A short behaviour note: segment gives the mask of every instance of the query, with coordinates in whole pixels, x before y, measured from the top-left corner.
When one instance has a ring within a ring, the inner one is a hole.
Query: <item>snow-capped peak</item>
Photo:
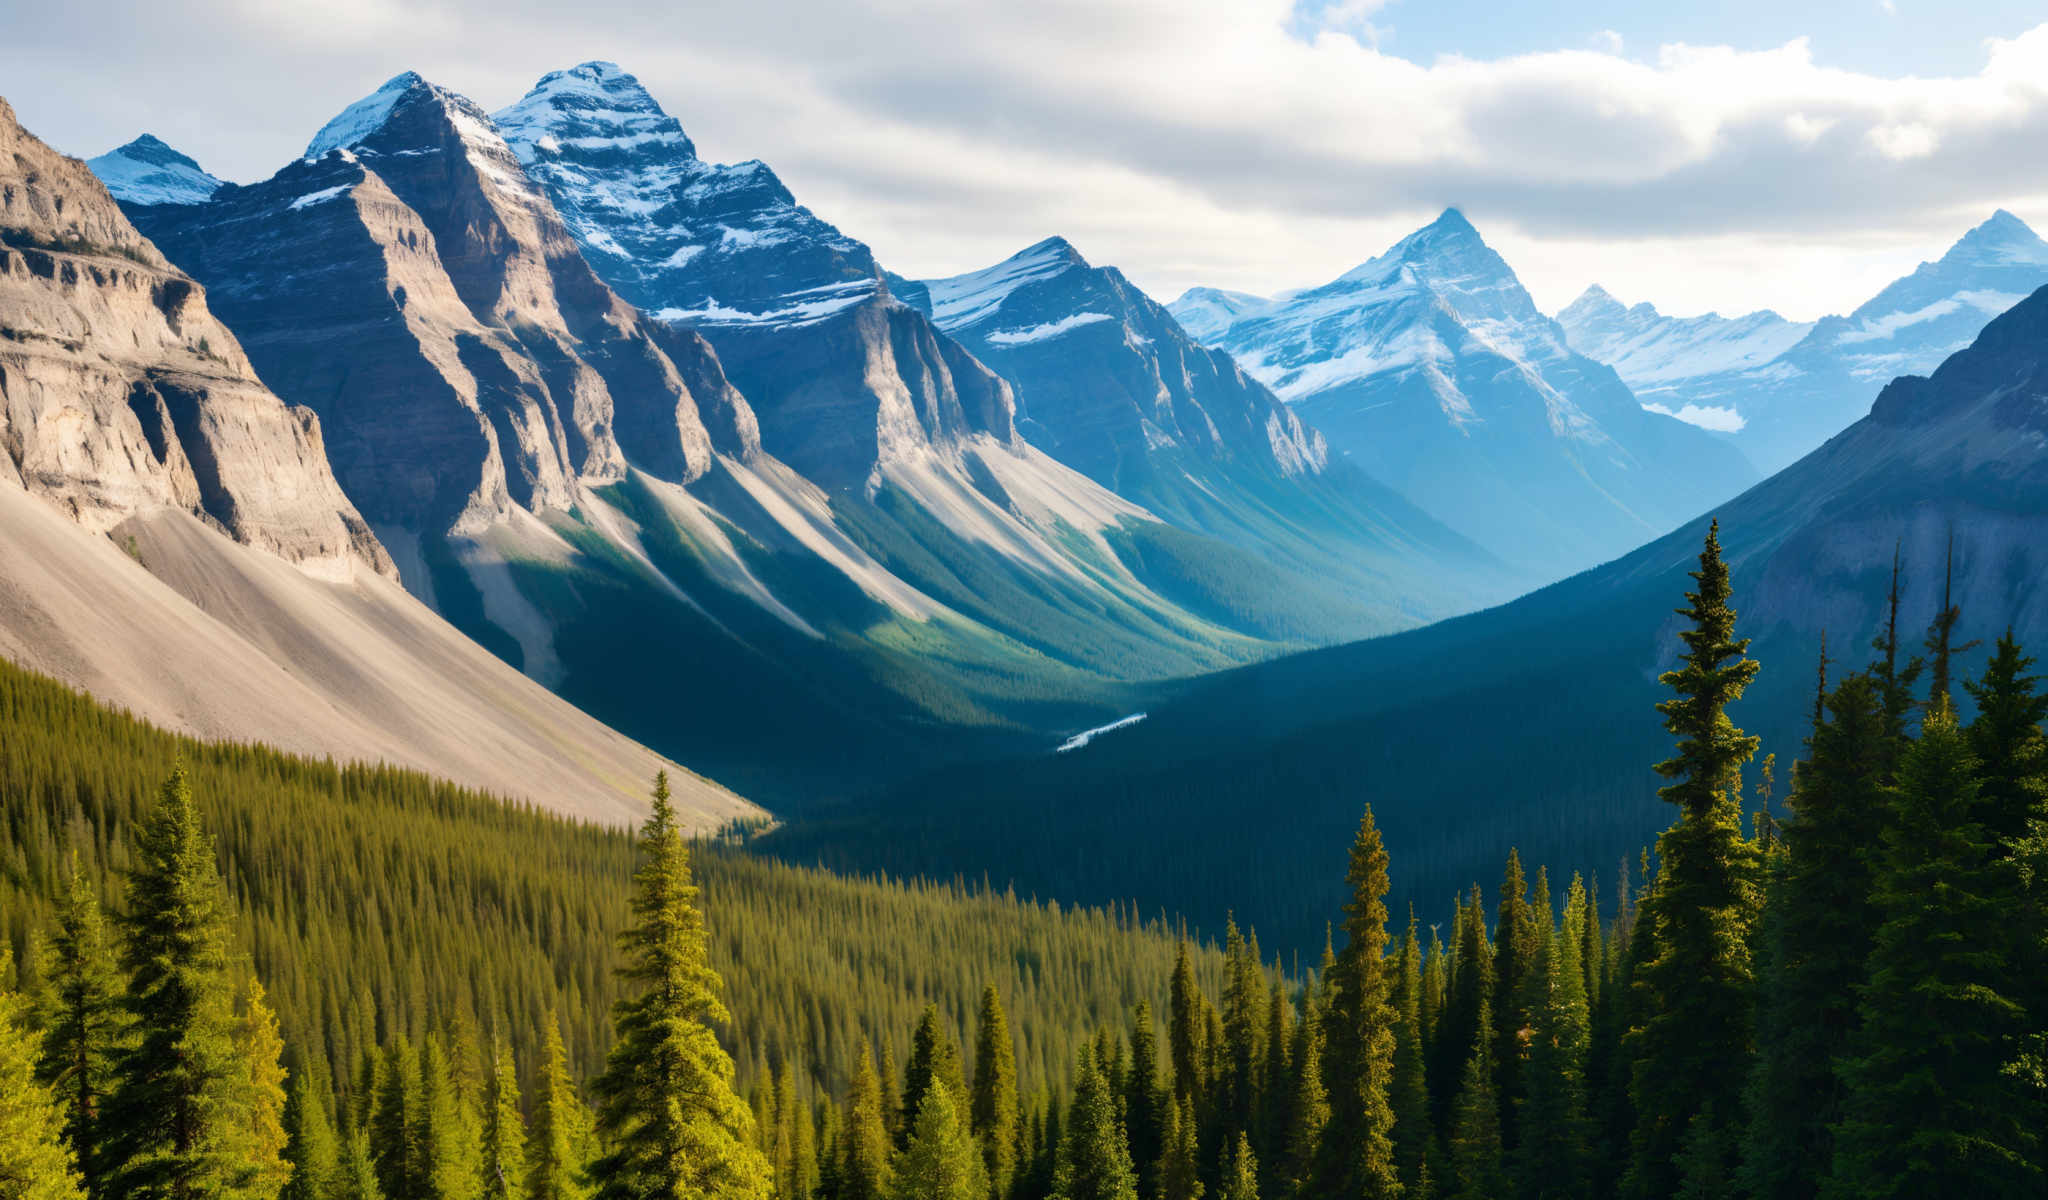
[[[635,77],[611,62],[593,61],[544,75],[518,102],[494,114],[495,121],[526,162],[538,152],[558,152],[565,144],[584,149],[629,149],[660,143],[674,155],[694,158],[697,152],[677,121],[665,112]]]
[[[926,281],[931,298],[934,321],[943,329],[952,330],[973,324],[995,313],[1007,297],[1025,285],[1054,277],[1071,269],[1089,269],[1089,264],[1065,238],[1053,235],[988,268],[948,278]]]
[[[1943,257],[1943,265],[1989,265],[2048,264],[2048,245],[2023,221],[2002,207],[1989,218],[1965,234]]]
[[[417,72],[407,71],[393,77],[371,94],[350,104],[320,129],[309,143],[303,157],[308,160],[319,160],[331,151],[354,145],[383,125],[402,99],[415,89],[431,87]]]
[[[130,142],[86,163],[119,201],[140,205],[204,203],[224,184],[200,168],[197,162],[149,134],[143,134]]]

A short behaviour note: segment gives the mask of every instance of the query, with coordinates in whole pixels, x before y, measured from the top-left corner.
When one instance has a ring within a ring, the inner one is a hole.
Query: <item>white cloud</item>
[[[895,270],[935,276],[979,267],[1055,231],[1161,294],[1198,282],[1263,291],[1322,282],[1451,204],[1462,206],[1547,303],[1561,303],[1595,278],[1675,312],[1774,306],[1794,317],[1847,308],[2002,205],[2048,212],[2037,147],[2048,141],[2048,26],[1989,44],[1982,69],[1956,78],[1886,78],[1825,66],[1803,39],[1763,51],[1673,44],[1627,60],[1615,45],[1480,61],[1451,56],[1423,65],[1374,48],[1378,3],[1338,0],[1305,28],[1295,0],[780,0],[689,7],[686,19],[650,19],[639,0],[373,0],[358,7],[303,0],[166,0],[109,22],[93,3],[27,6],[0,52],[0,79],[27,124],[71,152],[94,154],[149,128],[229,178],[260,177],[289,158],[327,117],[398,70],[413,68],[496,108],[545,71],[594,56],[621,60],[679,117],[710,157],[768,159],[804,202],[869,242]]]
[[[1708,430],[1731,433],[1738,432],[1746,425],[1746,421],[1735,408],[1715,406],[1702,406],[1689,403],[1676,410],[1660,404],[1646,402],[1642,406],[1647,410],[1670,416]]]
[[[1624,49],[1624,40],[1621,34],[1611,29],[1604,29],[1594,34],[1590,40],[1591,48],[1606,54],[1618,56],[1622,54]]]

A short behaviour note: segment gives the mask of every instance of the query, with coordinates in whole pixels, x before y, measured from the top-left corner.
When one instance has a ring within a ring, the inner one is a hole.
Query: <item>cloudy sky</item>
[[[892,270],[928,277],[980,267],[1053,232],[1066,235],[1096,262],[1117,264],[1163,299],[1197,282],[1264,292],[1326,281],[1451,205],[1461,207],[1552,310],[1590,283],[1678,314],[1771,307],[1799,319],[1850,308],[2002,206],[2048,231],[2048,24],[2037,1],[1737,0],[1694,6],[1599,0],[1508,7],[1479,0],[279,0],[6,0],[0,88],[29,128],[65,151],[88,157],[150,130],[235,181],[266,177],[341,107],[406,68],[500,108],[547,70],[599,57],[633,70],[715,160],[766,159],[805,204],[875,247]]]

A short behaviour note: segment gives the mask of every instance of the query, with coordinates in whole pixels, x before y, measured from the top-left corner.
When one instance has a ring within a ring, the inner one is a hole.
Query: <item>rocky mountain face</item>
[[[1732,495],[1757,477],[1739,453],[1693,426],[1644,409],[1612,370],[1570,349],[1558,324],[1540,313],[1509,267],[1455,209],[1381,255],[1330,283],[1256,305],[1237,297],[1238,311],[1212,340],[1328,437],[1332,450],[1492,552],[1553,578],[1618,555]],[[1215,326],[1215,296],[1202,293],[1178,306],[1200,327]]]
[[[1394,860],[1394,897],[1427,901],[1497,871],[1500,844],[1518,845],[1525,861],[1609,880],[1672,819],[1652,768],[1672,747],[1653,705],[1671,694],[1657,679],[1683,652],[1676,615],[1709,525],[1703,516],[1618,560],[1494,609],[1385,638],[1295,655],[1197,680],[1177,695],[1147,697],[1145,721],[1097,737],[1081,750],[972,767],[890,795],[863,814],[862,824],[791,829],[783,848],[859,869],[985,871],[1028,887],[1087,900],[1120,895],[1155,904],[1196,878],[1224,894],[1245,894],[1255,881],[1302,877],[1314,883],[1269,891],[1235,915],[1275,944],[1317,945],[1339,889],[1309,870],[1356,825],[1359,794],[1370,794],[1384,835],[1408,850]],[[1729,716],[1778,758],[1779,787],[1809,728],[1816,662],[1826,644],[1832,678],[1865,667],[1883,621],[1894,556],[1903,564],[1901,615],[1910,645],[1940,610],[1951,549],[1960,639],[1983,639],[1954,669],[1957,679],[1975,677],[1994,637],[2009,628],[2032,650],[2048,639],[2048,387],[2048,288],[2015,305],[1928,377],[1901,377],[1878,393],[1868,415],[1786,470],[1717,507],[1720,541],[1732,575],[1738,631],[1763,669]],[[1167,823],[1186,831],[1168,865],[1076,861],[1063,847],[1118,840]],[[970,817],[951,816],[948,802],[963,794],[982,800]],[[1271,820],[1272,796],[1288,796],[1287,821]],[[1041,800],[1015,820],[1025,796]]]
[[[10,109],[0,102],[0,396],[0,481],[19,485],[55,504],[88,529],[103,533],[152,508],[177,508],[202,517],[245,544],[268,550],[317,573],[346,578],[356,567],[389,574],[393,564],[329,471],[319,420],[307,409],[287,407],[263,386],[235,338],[209,311],[206,292],[135,230],[87,166],[52,150],[21,128]]]
[[[310,409],[288,406],[262,384],[238,340],[210,312],[207,293],[132,226],[86,164],[60,156],[22,130],[0,100],[0,653],[171,729],[213,739],[259,740],[302,754],[412,766],[587,819],[627,824],[637,819],[650,773],[668,765],[685,821],[704,831],[761,811],[599,724],[476,645],[399,587],[396,567],[330,469],[320,421]]]
[[[1594,360],[1612,366],[1643,403],[1668,407],[1664,393],[1683,381],[1705,375],[1747,370],[1761,366],[1793,347],[1813,329],[1813,322],[1792,322],[1767,309],[1730,319],[1713,313],[1687,318],[1667,317],[1647,302],[1626,306],[1596,284],[1556,315],[1572,347]],[[1705,427],[1713,427],[1716,414],[1696,411],[1686,418]]]
[[[145,134],[114,150],[87,161],[87,165],[119,202],[136,205],[189,204],[204,202],[223,185],[222,181],[203,170],[196,161],[171,148],[153,135]]]
[[[1005,442],[1014,436],[1012,401],[1003,382],[931,327],[921,312],[898,301],[870,249],[802,208],[765,163],[717,165],[701,161],[687,135],[631,75],[608,63],[590,63],[544,76],[526,96],[494,117],[531,177],[557,205],[593,267],[631,301],[664,322],[698,331],[715,345],[729,373],[756,407],[768,451],[826,486],[860,486],[879,463],[980,433]]]
[[[1741,319],[1757,324],[1740,356],[1715,353],[1714,343],[1734,349],[1731,326],[1716,334],[1712,317],[1676,322],[1640,305],[1628,310],[1627,332],[1620,330],[1608,305],[1583,298],[1558,316],[1575,348],[1614,367],[1645,402],[1730,430],[1730,439],[1767,473],[1801,457],[1866,414],[1875,391],[1897,375],[1927,372],[1973,341],[1986,322],[2048,282],[2048,244],[2015,216],[2002,210],[1966,234],[1937,261],[1924,263],[1846,316],[1829,316],[1809,326],[1758,321],[1771,313]],[[1763,354],[1796,329],[1801,336],[1767,356]]]

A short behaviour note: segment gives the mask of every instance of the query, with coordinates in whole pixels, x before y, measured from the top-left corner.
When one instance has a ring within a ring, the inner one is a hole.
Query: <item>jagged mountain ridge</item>
[[[1009,428],[1009,387],[877,283],[875,297],[792,344],[765,343],[783,387],[758,405],[721,374],[734,357],[683,325],[648,320],[596,276],[546,194],[476,106],[413,76],[402,76],[348,110],[270,181],[222,191],[204,205],[136,207],[132,212],[214,288],[278,389],[329,412],[337,474],[364,499],[413,590],[530,675],[681,759],[774,798],[845,788],[998,738],[1032,737],[1113,711],[1123,680],[1208,668],[1269,654],[1273,643],[1219,606],[1201,611],[1161,593],[1124,559],[1127,530],[1157,527],[1151,515],[1033,449]],[[662,678],[717,680],[676,701],[652,702]],[[788,761],[790,724],[815,726],[804,761]],[[796,465],[822,456],[840,465],[821,481]],[[874,382],[841,387],[849,372]]]
[[[1964,235],[1936,261],[1924,262],[1846,316],[1828,316],[1807,327],[1797,341],[1759,360],[1723,361],[1713,355],[1690,353],[1661,361],[1655,356],[1629,354],[1607,334],[1612,310],[1580,301],[1558,315],[1575,347],[1614,366],[1644,401],[1676,412],[1690,406],[1723,425],[1741,424],[1729,437],[1764,471],[1774,471],[1807,453],[1866,413],[1873,392],[1895,376],[1930,371],[1973,341],[1986,322],[2048,282],[2048,245],[2016,216],[2002,209]],[[1705,321],[1677,322],[1638,305],[1629,310],[1640,343],[1684,343],[1685,326]],[[1797,325],[1778,326],[1755,344],[1765,349]]]
[[[1687,318],[1668,317],[1646,302],[1626,306],[1601,287],[1594,284],[1556,315],[1574,349],[1613,367],[1644,403],[1662,403],[1659,390],[1692,376],[1759,367],[1797,344],[1814,328],[1814,322],[1791,322],[1769,309],[1727,319],[1714,312]]]
[[[88,160],[87,164],[118,200],[138,205],[199,203],[211,197],[224,182],[203,170],[197,163],[152,135],[144,134],[108,153]]]
[[[708,830],[761,811],[591,720],[477,646],[401,590],[393,563],[330,471],[318,418],[267,391],[236,338],[212,314],[205,291],[134,228],[86,164],[60,156],[22,129],[0,99],[0,653],[171,728],[206,738],[261,740],[299,753],[392,763],[436,772],[583,818],[626,825],[638,818],[648,777],[660,765],[672,768],[680,812],[693,828]]]
[[[1643,409],[1612,370],[1571,350],[1557,324],[1539,312],[1506,263],[1453,208],[1382,255],[1324,285],[1258,303],[1231,297],[1237,314],[1211,339],[1327,436],[1333,450],[1479,545],[1552,578],[1619,555],[1754,481],[1755,473],[1735,451],[1692,426]],[[1176,303],[1199,326],[1213,328],[1221,311],[1213,293],[1202,292]]]
[[[1278,877],[1317,881],[1295,891],[1268,888],[1234,914],[1275,946],[1319,946],[1326,914],[1340,901],[1330,870],[1368,797],[1384,835],[1407,849],[1395,858],[1395,896],[1425,903],[1496,873],[1503,843],[1560,877],[1576,868],[1599,880],[1611,904],[1613,879],[1671,818],[1652,767],[1672,745],[1653,704],[1670,694],[1657,679],[1683,652],[1676,615],[1708,527],[1706,515],[1618,560],[1500,607],[1389,637],[1295,655],[1193,681],[1176,694],[1145,697],[1146,719],[1072,751],[942,773],[884,799],[853,821],[818,820],[783,835],[784,852],[861,870],[978,874],[1082,902],[1115,894],[1149,906],[1196,879],[1206,894],[1246,895]],[[2009,628],[2029,647],[2048,635],[2048,409],[2048,288],[2001,315],[1929,377],[1901,377],[1882,390],[1869,415],[1790,468],[1715,508],[1741,634],[1764,669],[1729,716],[1779,758],[1779,785],[1807,730],[1823,634],[1835,677],[1868,663],[1896,553],[1904,563],[1902,617],[1912,631],[1939,609],[1950,545],[1962,635],[1987,643],[1956,664],[1958,679],[1977,672],[1990,639]],[[1063,849],[1169,826],[1177,831],[1171,865],[1143,875],[1126,862],[1082,862]],[[1023,796],[1058,799],[1055,809],[1008,819]],[[950,816],[947,799],[980,797],[971,815]],[[1192,920],[1222,920],[1223,912],[1194,910]]]

